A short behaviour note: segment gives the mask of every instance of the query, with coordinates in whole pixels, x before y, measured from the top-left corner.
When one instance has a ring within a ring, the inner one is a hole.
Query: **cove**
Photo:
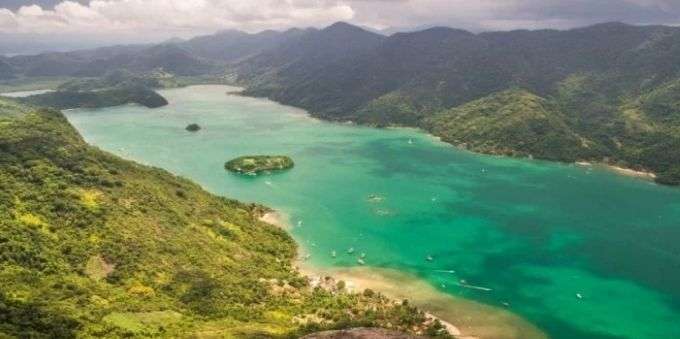
[[[236,89],[222,86],[197,86],[160,91],[171,104],[155,110],[132,105],[94,110],[79,109],[64,112],[89,143],[129,159],[162,168],[195,181],[211,192],[240,200],[263,203],[285,213],[294,236],[313,267],[342,270],[360,265],[357,259],[365,254],[363,271],[375,268],[422,282],[415,290],[429,289],[462,300],[467,300],[518,314],[554,338],[680,338],[680,190],[656,185],[647,181],[617,175],[603,169],[474,154],[458,150],[412,128],[383,130],[351,125],[322,122],[308,117],[303,111],[264,100],[225,94]],[[246,154],[284,154],[295,159],[294,170],[253,178],[224,171],[224,161]],[[199,133],[189,133],[184,128],[191,122],[203,127]],[[486,337],[523,337],[521,333]]]

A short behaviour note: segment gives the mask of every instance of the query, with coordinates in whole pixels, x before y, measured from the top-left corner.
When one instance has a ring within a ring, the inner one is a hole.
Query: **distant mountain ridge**
[[[369,47],[365,45],[365,36],[374,34],[356,27],[351,29],[342,24],[333,25],[354,36],[351,45],[321,29],[313,39],[285,43],[260,55],[238,63],[234,68],[247,94],[266,97],[309,110],[313,115],[332,120],[348,120],[380,126],[401,125],[421,127],[457,145],[488,153],[497,153],[564,161],[590,161],[603,162],[657,173],[659,182],[680,185],[680,124],[674,119],[654,120],[646,100],[665,101],[651,106],[664,107],[661,115],[678,116],[679,99],[668,92],[680,78],[680,61],[672,56],[680,54],[680,28],[660,26],[635,26],[619,23],[606,23],[567,31],[547,30],[474,33],[445,27],[436,27],[417,32],[399,33],[386,37],[377,35]],[[542,118],[529,125],[507,124],[526,115]],[[320,59],[307,56],[329,50],[334,57]],[[290,53],[290,49],[303,52],[304,58]],[[336,46],[328,48],[329,41],[336,42]],[[467,104],[482,106],[479,110]]]
[[[680,80],[680,28],[661,26],[636,26],[620,23],[607,23],[569,30],[528,30],[476,33],[445,27],[438,27],[386,36],[345,23],[337,23],[323,29],[294,29],[283,32],[267,31],[255,34],[227,31],[179,42],[152,46],[123,46],[84,51],[15,57],[0,59],[0,78],[31,76],[100,76],[118,68],[140,73],[158,69],[177,75],[227,74],[245,88],[245,95],[264,97],[306,109],[315,116],[330,120],[351,121],[379,126],[400,125],[420,127],[443,137],[449,137],[452,143],[482,151],[566,161],[597,161],[656,172],[663,183],[680,184],[680,133],[680,100],[672,91]],[[533,129],[519,133],[503,119],[514,119],[526,114],[545,117],[544,123],[520,127]],[[497,119],[481,118],[481,114],[494,114],[486,109],[473,109],[472,103],[512,114],[498,114]],[[461,126],[488,131],[482,134],[468,133],[467,141],[459,143]],[[547,144],[544,139],[567,135],[578,138],[579,142],[560,137]],[[516,108],[525,105],[529,111],[539,109],[531,114]],[[498,99],[510,106],[498,106]],[[568,144],[555,144],[557,139]],[[450,127],[445,131],[439,123]]]

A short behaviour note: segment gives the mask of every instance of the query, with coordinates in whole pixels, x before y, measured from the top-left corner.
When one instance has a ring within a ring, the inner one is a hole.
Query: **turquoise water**
[[[605,170],[542,162],[478,155],[454,149],[426,135],[410,129],[383,130],[317,121],[306,116],[302,111],[265,100],[224,95],[230,89],[222,86],[200,86],[162,91],[171,105],[152,110],[137,106],[124,106],[106,109],[67,111],[67,116],[88,142],[130,159],[163,168],[196,181],[212,192],[247,201],[263,202],[288,214],[292,233],[310,255],[312,263],[319,266],[355,266],[359,255],[364,252],[366,265],[409,272],[421,277],[443,292],[505,308],[528,319],[555,338],[680,338],[680,189],[658,186],[646,181],[617,175]],[[222,169],[225,161],[244,154],[288,154],[297,162],[293,171],[256,177],[233,175]],[[204,128],[195,135],[184,130],[187,124],[196,122]],[[356,251],[351,255],[346,252],[352,246]],[[330,254],[334,249],[338,255],[334,260]]]

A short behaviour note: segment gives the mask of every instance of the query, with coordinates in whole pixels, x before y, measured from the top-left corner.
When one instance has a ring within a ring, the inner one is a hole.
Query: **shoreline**
[[[601,168],[614,173],[625,176],[638,178],[652,180],[656,179],[657,175],[653,172],[649,171],[641,171],[610,164],[597,162],[593,163],[585,161],[578,161],[573,164],[583,167]]]
[[[499,156],[511,158],[524,159],[533,159],[532,157],[524,157],[490,153],[491,152],[480,152],[469,149],[461,145],[445,141],[440,137],[421,127],[414,126],[392,125],[381,127],[368,124],[359,123],[353,120],[335,120],[326,118],[313,114],[304,108],[274,100],[267,97],[261,97],[261,99],[266,99],[281,105],[295,108],[301,110],[308,116],[317,120],[331,123],[352,124],[359,126],[364,126],[372,128],[377,128],[392,129],[396,130],[401,129],[411,129],[424,134],[430,137],[434,140],[445,145],[453,147],[459,150],[467,151],[474,154],[483,155]],[[653,180],[657,178],[656,173],[648,171],[640,171],[600,162],[593,163],[584,161],[579,161],[570,163],[582,166],[594,166],[598,165],[604,167],[614,173],[625,176]],[[562,163],[571,164],[568,162],[556,161],[550,160],[534,159],[555,163]],[[258,98],[241,93],[239,95],[247,97]]]
[[[335,268],[322,268],[297,260],[298,271],[313,281],[319,281],[328,275],[338,281],[345,281],[346,287],[350,292],[359,293],[366,289],[370,289],[396,301],[405,299],[422,310],[429,319],[438,319],[454,338],[463,339],[483,339],[487,338],[502,339],[546,339],[547,335],[526,320],[508,310],[498,307],[491,306],[472,300],[441,292],[424,280],[408,273],[390,269],[363,267]]]
[[[284,213],[277,210],[273,210],[265,213],[257,219],[263,222],[267,223],[285,230],[290,230],[291,226],[288,215],[284,214]]]
[[[302,276],[306,277],[311,284],[323,281],[325,277],[330,277],[337,281],[345,281],[348,292],[359,293],[369,288],[395,301],[407,300],[424,312],[426,317],[433,321],[437,318],[453,337],[459,339],[548,339],[547,335],[528,321],[510,310],[460,297],[440,291],[425,280],[412,274],[392,269],[376,268],[362,266],[338,268],[334,267],[321,267],[314,265],[301,256],[308,251],[297,241],[298,249],[293,265]],[[278,210],[270,210],[258,219],[289,232],[293,228],[288,215]]]

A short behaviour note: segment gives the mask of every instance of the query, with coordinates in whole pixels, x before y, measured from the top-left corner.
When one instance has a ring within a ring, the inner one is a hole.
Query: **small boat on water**
[[[430,262],[434,261],[434,257],[432,255],[428,255],[426,258],[427,261]]]
[[[361,253],[360,258],[362,259],[366,258],[366,253]]]
[[[363,259],[359,258],[358,260],[357,258],[357,263],[360,265],[365,265],[365,261]]]
[[[352,247],[348,249],[347,252],[349,254],[353,254],[355,251],[354,247]]]
[[[444,273],[455,274],[455,270],[436,270],[433,272]]]
[[[336,258],[337,254],[335,250],[332,250],[331,252],[331,256],[332,258]]]
[[[462,279],[460,279],[458,284],[457,285],[464,288],[472,289],[477,290],[489,292],[494,290],[493,289],[486,287],[481,286],[469,285],[466,280]]]
[[[300,221],[302,220],[298,221],[297,226],[300,227],[302,226],[302,221]]]
[[[385,198],[381,196],[376,194],[370,194],[367,199],[369,203],[379,203],[383,201],[384,199]]]
[[[576,293],[576,297],[579,299],[583,299],[583,295],[579,293]]]

